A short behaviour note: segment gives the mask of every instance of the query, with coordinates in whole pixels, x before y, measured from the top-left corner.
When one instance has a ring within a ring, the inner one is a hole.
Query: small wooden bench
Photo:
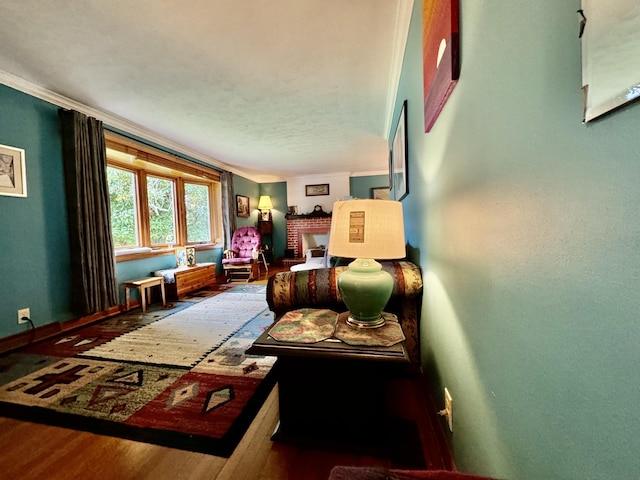
[[[160,286],[162,295],[162,300],[163,306],[166,306],[166,301],[164,281],[164,277],[146,277],[127,281],[123,283],[125,290],[126,306],[126,310],[129,311],[131,302],[130,293],[130,289],[134,288],[138,290],[140,295],[140,302],[143,313],[146,312],[147,294],[147,290],[154,286]]]

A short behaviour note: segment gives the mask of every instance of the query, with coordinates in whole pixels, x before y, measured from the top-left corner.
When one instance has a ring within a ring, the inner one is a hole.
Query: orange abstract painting
[[[459,48],[459,9],[458,0],[423,0],[423,63],[425,132],[429,132],[433,126],[458,80],[460,73]]]

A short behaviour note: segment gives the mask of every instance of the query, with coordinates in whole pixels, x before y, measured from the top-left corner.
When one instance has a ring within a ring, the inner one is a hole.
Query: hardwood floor
[[[326,480],[332,467],[338,465],[375,466],[392,467],[388,458],[271,442],[270,437],[278,423],[278,393],[276,385],[231,457],[224,458],[57,427],[0,417],[0,469],[3,478],[63,480],[84,479],[100,480],[107,479],[173,480],[180,479],[238,480]],[[440,422],[422,381],[415,379],[402,379],[392,386],[393,410],[400,417],[414,420],[419,428],[423,453],[428,469],[454,469]],[[266,282],[267,275],[262,274],[259,283]],[[270,268],[269,276],[278,270]]]
[[[326,480],[332,467],[336,465],[388,465],[388,460],[374,457],[313,449],[275,443],[268,440],[278,422],[277,387],[268,398],[260,412],[233,454],[229,459],[83,432],[0,417],[0,470],[5,478],[62,480],[83,479],[143,479],[165,480],[185,479],[252,480]]]

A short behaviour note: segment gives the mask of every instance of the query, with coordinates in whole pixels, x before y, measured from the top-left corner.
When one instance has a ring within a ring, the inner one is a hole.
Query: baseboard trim
[[[0,340],[0,353],[6,353],[23,347],[36,342],[41,341],[64,332],[70,331],[78,328],[119,314],[125,311],[124,305],[118,305],[107,310],[89,315],[62,322],[56,322],[34,328],[28,331],[18,333]],[[133,305],[137,300],[131,303]]]

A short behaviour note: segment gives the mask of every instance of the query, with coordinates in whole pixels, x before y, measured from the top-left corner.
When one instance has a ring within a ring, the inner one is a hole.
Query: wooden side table
[[[278,376],[279,392],[280,422],[272,437],[274,441],[327,445],[332,447],[364,449],[374,451],[386,448],[389,441],[397,441],[397,435],[393,434],[394,422],[388,413],[385,379],[404,374],[410,364],[404,341],[390,347],[354,346],[332,339],[310,344],[275,341],[266,330],[253,344],[247,354],[278,356],[276,371]]]
[[[130,295],[130,291],[133,287],[138,290],[140,295],[140,301],[142,312],[146,313],[146,308],[147,290],[154,286],[160,286],[161,290],[163,306],[166,306],[166,299],[164,281],[164,277],[146,277],[124,282],[123,285],[125,289],[126,309],[129,312],[131,300]]]

